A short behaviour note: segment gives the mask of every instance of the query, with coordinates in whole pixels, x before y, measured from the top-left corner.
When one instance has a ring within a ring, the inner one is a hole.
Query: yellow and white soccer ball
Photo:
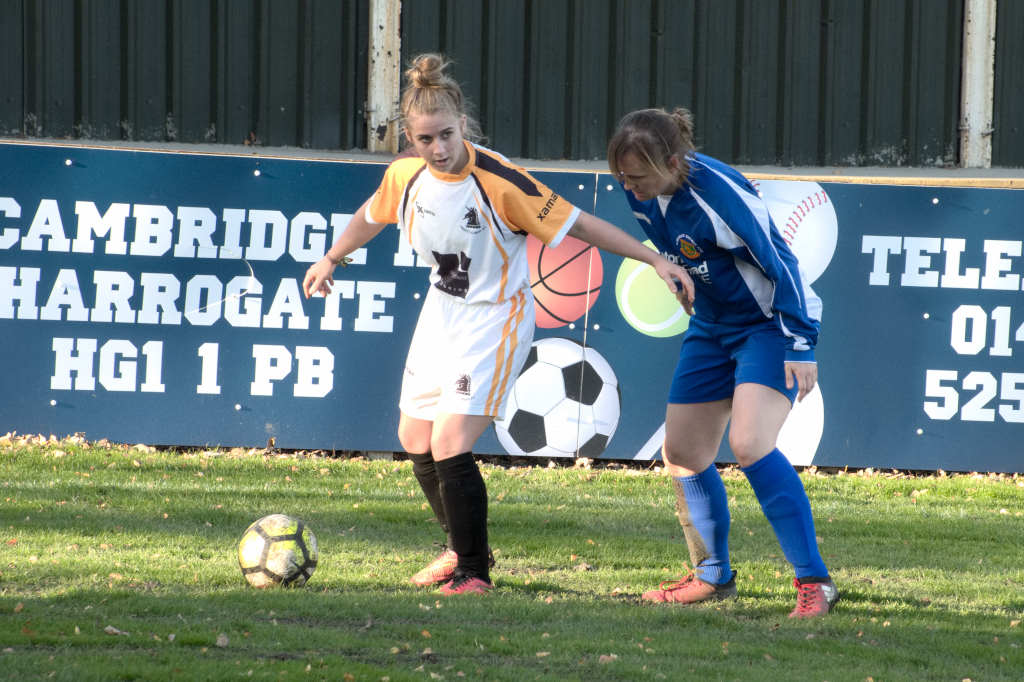
[[[253,587],[264,588],[275,585],[290,586],[300,586],[306,583],[316,568],[318,560],[318,547],[316,537],[302,520],[283,514],[272,514],[258,519],[247,528],[238,544],[238,561],[244,577]]]

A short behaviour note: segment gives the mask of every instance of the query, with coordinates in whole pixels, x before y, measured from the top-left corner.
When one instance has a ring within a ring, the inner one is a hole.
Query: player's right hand
[[[687,314],[692,317],[694,313],[693,305],[695,297],[695,286],[690,275],[683,267],[666,262],[671,269],[666,278],[663,274],[663,278],[673,283],[674,287],[670,287]]]
[[[675,296],[684,309],[687,314],[692,317],[694,314],[694,310],[693,306],[695,293],[694,293],[692,280],[690,280],[688,289],[685,284],[676,291]]]
[[[319,261],[308,268],[303,281],[303,291],[307,299],[319,292],[326,297],[331,292],[331,288],[334,282],[333,275],[336,265],[326,256]]]

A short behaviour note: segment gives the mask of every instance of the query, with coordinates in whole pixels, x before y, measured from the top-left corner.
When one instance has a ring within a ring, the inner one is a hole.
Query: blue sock
[[[715,584],[726,584],[732,577],[728,549],[728,538],[730,519],[725,488],[717,469],[713,464],[697,475],[676,478],[677,514],[682,525],[696,574],[704,581]]]
[[[813,577],[827,578],[829,574],[818,549],[814,524],[810,504],[803,485],[795,470],[786,458],[777,448],[749,467],[743,469],[767,518],[771,524],[787,560],[793,565],[797,578]]]

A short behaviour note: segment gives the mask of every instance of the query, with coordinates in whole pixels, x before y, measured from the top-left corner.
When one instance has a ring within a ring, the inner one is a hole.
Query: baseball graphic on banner
[[[779,433],[777,440],[777,447],[794,466],[807,466],[812,464],[824,431],[824,404],[819,382],[800,402],[794,401],[793,406]]]
[[[754,180],[753,184],[761,194],[775,225],[798,259],[808,284],[812,284],[827,268],[835,253],[838,236],[838,227],[835,209],[829,197],[819,183],[808,181],[771,180]]]

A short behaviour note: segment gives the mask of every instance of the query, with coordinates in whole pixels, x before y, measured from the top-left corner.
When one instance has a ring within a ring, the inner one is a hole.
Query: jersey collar
[[[476,149],[472,144],[464,140],[463,143],[467,151],[468,155],[467,161],[462,170],[457,174],[444,173],[436,171],[428,164],[426,164],[429,172],[435,177],[440,180],[448,182],[458,182],[467,178],[475,167],[476,155]]]

